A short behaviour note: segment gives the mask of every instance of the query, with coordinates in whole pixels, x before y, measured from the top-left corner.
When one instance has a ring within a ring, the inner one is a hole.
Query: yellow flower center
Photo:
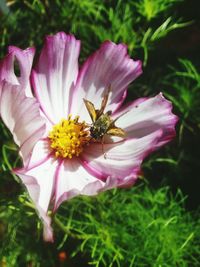
[[[71,119],[71,114],[70,116],[69,114],[68,119],[63,119],[59,122],[61,123],[56,124],[50,132],[48,136],[50,140],[50,145],[54,152],[56,157],[67,158],[71,159],[74,155],[77,156],[83,151],[83,146],[89,142],[90,138],[88,128],[88,126],[83,121],[82,123],[78,122],[79,118],[80,117],[76,116],[75,119]]]

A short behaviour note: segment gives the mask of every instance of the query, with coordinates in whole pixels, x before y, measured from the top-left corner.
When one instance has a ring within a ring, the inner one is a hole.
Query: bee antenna
[[[113,120],[113,123],[115,123],[118,119],[130,111],[128,109],[127,111],[123,113]]]

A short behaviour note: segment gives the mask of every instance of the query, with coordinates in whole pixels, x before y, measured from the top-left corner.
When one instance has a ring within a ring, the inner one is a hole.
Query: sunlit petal
[[[26,164],[30,154],[34,146],[37,142],[43,135],[45,131],[45,119],[40,116],[39,108],[39,104],[37,102],[34,98],[26,97],[23,90],[19,86],[15,86],[8,84],[4,81],[0,102],[0,113],[3,121],[13,135],[14,140],[16,144],[20,147],[20,150],[24,164]]]
[[[126,107],[122,109],[118,112],[114,114],[113,119],[119,117],[116,123],[117,126],[123,128],[126,133],[128,138],[140,138],[156,131],[162,129],[163,133],[156,147],[163,145],[171,140],[175,135],[175,126],[177,122],[178,118],[172,112],[172,103],[165,99],[161,93],[156,96],[151,98],[145,98],[139,99],[135,101]]]
[[[10,46],[9,49],[9,53],[0,63],[0,81],[4,80],[14,85],[21,85],[21,87],[25,90],[26,96],[32,96],[32,94],[29,79],[30,81],[30,74],[32,66],[33,58],[35,53],[35,49],[33,48],[28,48],[24,50],[22,50],[14,46]],[[19,68],[17,69],[19,70],[15,70],[15,67]],[[15,72],[18,71],[18,73]]]
[[[83,102],[83,98],[92,101],[97,109],[100,108],[102,98],[107,91],[109,87],[111,87],[111,91],[107,106],[105,110],[110,110],[115,111],[117,108],[123,101],[126,95],[126,90],[128,85],[140,75],[142,71],[141,66],[141,61],[135,61],[130,58],[127,53],[127,47],[122,44],[117,45],[109,41],[105,41],[99,49],[91,56],[87,60],[84,64],[79,74],[78,79],[74,93],[73,98],[71,113],[77,112],[80,114],[81,118],[86,120],[86,121],[90,120],[86,109]]]
[[[34,89],[35,94],[40,104],[43,111],[50,120],[55,123],[69,114],[69,107],[71,100],[71,92],[76,81],[78,73],[78,59],[80,47],[80,41],[76,40],[73,35],[66,35],[63,31],[53,36],[47,36],[45,42],[44,46],[41,53],[38,64],[32,74],[32,82]]]

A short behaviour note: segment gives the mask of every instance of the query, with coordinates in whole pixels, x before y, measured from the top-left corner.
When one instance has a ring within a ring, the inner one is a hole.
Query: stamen
[[[61,122],[55,125],[52,130],[49,134],[50,146],[53,150],[54,152],[56,157],[67,158],[71,159],[74,155],[78,157],[83,150],[84,145],[88,143],[90,139],[90,134],[88,130],[88,127],[85,122],[80,123],[79,120],[79,116],[76,116],[75,119],[71,119],[73,115],[69,115],[67,119],[62,119]]]

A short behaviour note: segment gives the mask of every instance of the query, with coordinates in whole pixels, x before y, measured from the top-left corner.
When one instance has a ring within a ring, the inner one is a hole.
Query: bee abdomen
[[[90,134],[92,138],[97,139],[101,139],[99,138],[103,137],[107,130],[107,127],[96,127],[94,126],[90,128]]]

